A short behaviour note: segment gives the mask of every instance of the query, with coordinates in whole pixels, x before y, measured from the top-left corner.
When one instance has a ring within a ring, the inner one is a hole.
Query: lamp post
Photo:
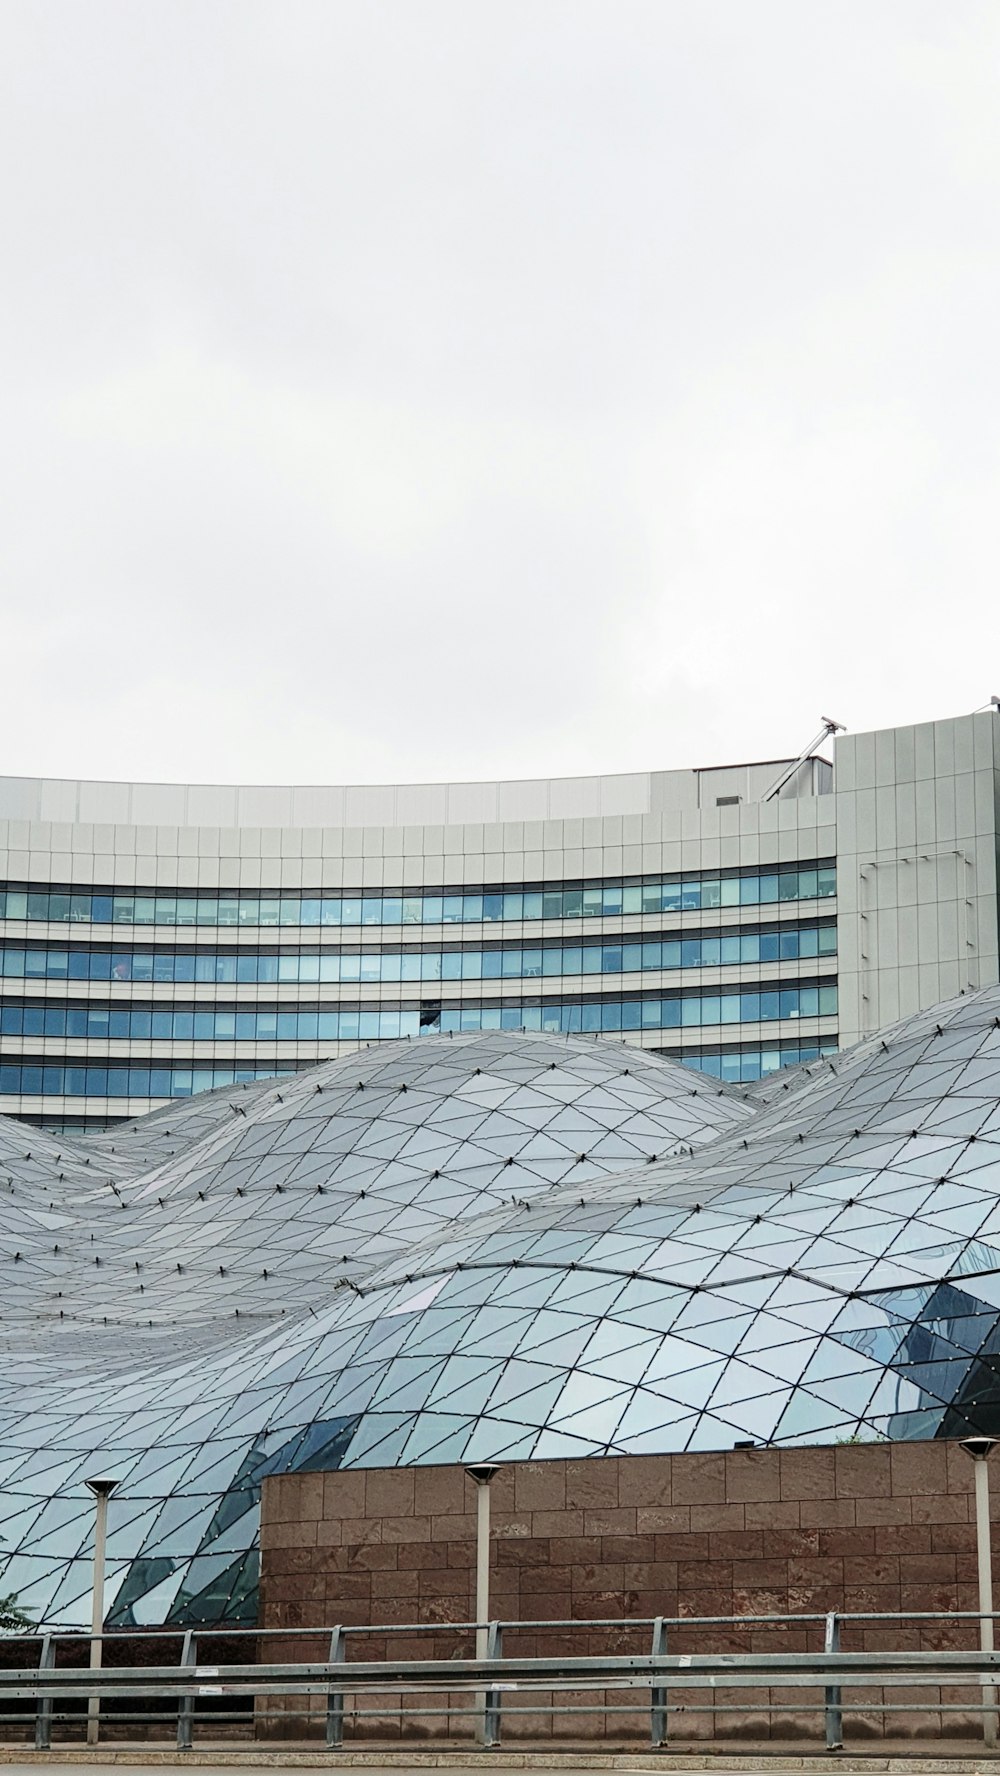
[[[995,1438],[984,1436],[964,1439],[959,1445],[974,1461],[978,1585],[978,1604],[980,1619],[980,1648],[985,1653],[993,1653],[994,1647],[993,1593],[988,1459],[997,1442]],[[997,1720],[995,1710],[995,1692],[993,1683],[983,1678],[983,1739],[987,1746],[994,1747],[997,1742]]]
[[[90,1666],[92,1670],[101,1668],[102,1663],[102,1636],[104,1621],[105,1566],[107,1531],[108,1502],[119,1483],[115,1478],[95,1478],[85,1481],[95,1500],[95,1522],[92,1613],[92,1634],[90,1646]],[[87,1745],[97,1745],[99,1741],[100,1699],[95,1695],[88,1698]]]
[[[465,1468],[465,1473],[475,1483],[477,1490],[476,1588],[475,1598],[476,1630],[476,1660],[485,1660],[488,1654],[488,1627],[490,1606],[489,1591],[490,1584],[489,1557],[491,1505],[490,1496],[490,1484],[498,1469],[494,1464],[477,1464]],[[486,1742],[486,1692],[477,1695],[476,1738],[481,1744]]]
[[[477,1486],[476,1593],[476,1659],[484,1659],[487,1655],[487,1626],[489,1619],[489,1590],[490,1484],[498,1469],[496,1465],[481,1464],[466,1467],[465,1472]]]

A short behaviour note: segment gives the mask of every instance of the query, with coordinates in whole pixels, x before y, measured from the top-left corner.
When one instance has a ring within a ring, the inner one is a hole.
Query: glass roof
[[[609,1041],[500,1033],[381,1045],[290,1078],[215,1091],[94,1137],[53,1135],[0,1119],[0,1261],[5,1271],[0,1379],[0,1580],[39,1621],[83,1624],[89,1616],[91,1502],[83,1482],[97,1467],[121,1480],[109,1517],[109,1620],[121,1624],[255,1619],[259,1485],[268,1474],[303,1469],[732,1447],[734,1442],[798,1443],[1000,1432],[1000,989],[992,988],[915,1017],[850,1051],[748,1092],[701,1079],[672,1061]]]

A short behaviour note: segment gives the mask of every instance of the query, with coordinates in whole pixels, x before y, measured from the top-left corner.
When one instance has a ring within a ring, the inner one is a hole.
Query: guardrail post
[[[501,1732],[501,1692],[497,1686],[486,1691],[484,1697],[483,1724],[483,1744],[488,1747],[496,1745],[500,1742]],[[487,1636],[486,1657],[490,1660],[498,1661],[502,1659],[503,1630],[500,1621],[494,1621],[489,1624]]]
[[[37,1704],[35,1728],[35,1750],[48,1752],[51,1748],[51,1737],[53,1702],[52,1698],[40,1695]],[[38,1665],[39,1674],[52,1669],[55,1663],[55,1648],[51,1636],[47,1633],[43,1635]]]
[[[180,1696],[178,1706],[177,1739],[177,1750],[189,1752],[192,1748],[194,1707],[193,1689],[189,1694]],[[197,1655],[197,1638],[193,1631],[188,1630],[184,1637],[180,1661],[180,1666],[189,1670],[192,1684]]]
[[[343,1743],[344,1713],[344,1689],[330,1687],[327,1697],[326,1742],[328,1748],[341,1748]],[[332,1629],[328,1657],[330,1665],[343,1663],[345,1658],[343,1629],[340,1625]]]
[[[840,1684],[825,1686],[825,1723],[826,1749],[830,1751],[841,1750],[843,1746],[842,1695]],[[831,1612],[826,1617],[824,1645],[824,1653],[829,1654],[840,1652],[840,1623],[836,1612]]]
[[[668,1737],[668,1692],[665,1686],[654,1684],[651,1691],[651,1746],[658,1747],[666,1745]],[[667,1635],[665,1621],[661,1615],[654,1620],[651,1652],[654,1658],[667,1653]]]

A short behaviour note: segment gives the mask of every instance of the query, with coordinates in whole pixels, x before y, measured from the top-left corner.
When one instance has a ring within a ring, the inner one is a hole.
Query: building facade
[[[832,756],[719,768],[510,783],[318,788],[247,788],[0,779],[0,1112],[54,1125],[97,1126],[215,1086],[294,1071],[380,1039],[497,1029],[610,1035],[683,1061],[726,1081],[744,1081],[835,1050],[897,1018],[998,978],[998,727],[994,710],[945,721],[838,738]]]

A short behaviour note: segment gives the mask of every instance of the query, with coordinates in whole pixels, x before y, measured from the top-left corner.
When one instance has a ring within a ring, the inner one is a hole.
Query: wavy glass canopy
[[[495,1033],[379,1046],[296,1076],[208,1093],[95,1137],[52,1135],[0,1120],[0,1264],[4,1272],[0,1382],[0,1585],[41,1621],[83,1624],[89,1613],[91,1509],[84,1482],[97,1460],[121,1478],[109,1520],[109,1620],[115,1624],[255,1620],[259,1486],[266,1473],[301,1469],[732,1447],[734,1442],[813,1443],[848,1438],[948,1436],[1000,1428],[1000,988],[925,1012],[851,1051],[748,1090],[720,1086],[651,1053],[599,1040]]]

